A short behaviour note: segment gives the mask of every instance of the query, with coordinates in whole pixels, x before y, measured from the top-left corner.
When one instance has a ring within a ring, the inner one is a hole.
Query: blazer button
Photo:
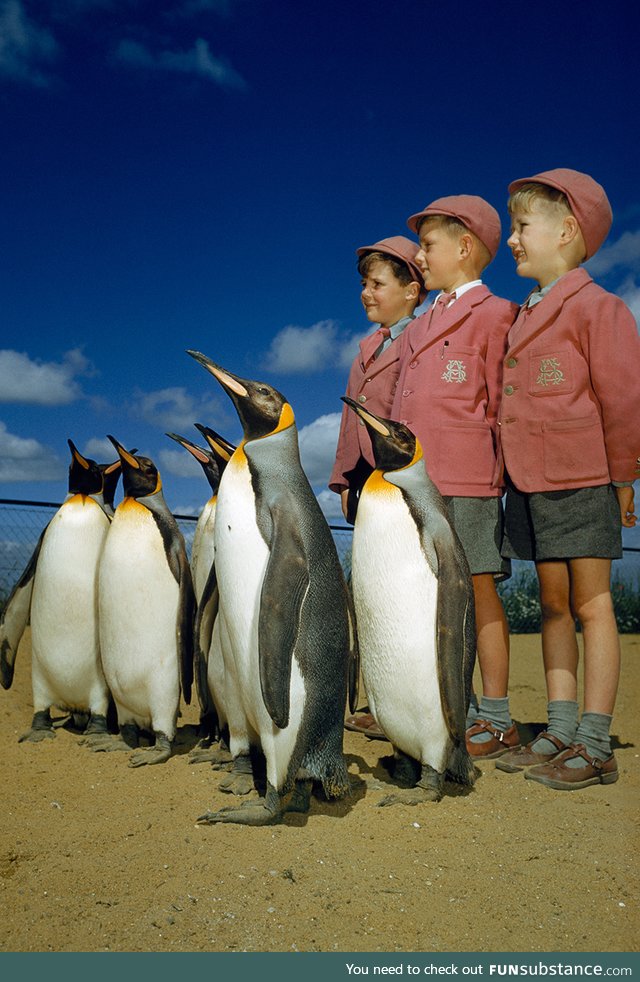
[[[405,390],[407,389],[403,390],[402,395],[405,397],[409,396],[411,394],[411,390]]]
[[[416,367],[417,363],[416,361],[413,361],[409,363],[409,368],[413,369]]]
[[[366,402],[367,397],[363,394],[361,394],[360,396],[359,394],[358,400],[361,404]]]
[[[508,385],[504,387],[504,394],[506,395],[510,395],[514,393],[514,388],[512,385]]]
[[[511,368],[515,368],[516,367],[518,363],[517,358],[513,357],[509,357],[511,358],[508,358],[506,363],[507,367]]]

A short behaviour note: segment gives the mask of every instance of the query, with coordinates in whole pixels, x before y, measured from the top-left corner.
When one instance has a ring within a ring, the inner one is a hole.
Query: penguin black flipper
[[[195,598],[191,574],[182,536],[176,522],[160,492],[137,498],[139,503],[145,506],[152,514],[163,539],[168,565],[180,588],[177,622],[177,642],[180,655],[180,669],[182,692],[185,702],[190,705],[194,673],[194,636]]]
[[[465,721],[476,650],[474,605],[472,582],[465,554],[455,532],[443,522],[442,534],[433,534],[432,542],[438,558],[438,601],[436,621],[438,652],[439,682],[446,722],[451,736],[458,741],[464,734],[464,729],[460,732],[460,725]],[[451,626],[459,621],[463,610],[463,629],[464,649],[462,661],[459,652],[459,635],[452,631]],[[449,561],[452,551],[456,554],[457,563]]]
[[[350,588],[345,582],[344,586],[348,618],[349,640],[348,667],[348,689],[349,711],[354,714],[357,708],[359,695],[360,661],[360,655],[357,634],[355,608]]]
[[[48,523],[41,534],[25,569],[13,588],[5,606],[0,623],[0,683],[4,689],[9,689],[12,684],[18,647],[25,629],[29,621],[33,584],[38,560],[43,540],[48,527]]]
[[[212,565],[196,613],[194,633],[194,657],[196,690],[202,715],[218,717],[209,689],[208,678],[208,655],[210,650],[213,632],[213,626],[218,613],[219,595],[215,566]]]
[[[309,586],[308,560],[303,540],[296,522],[296,510],[290,502],[281,499],[270,503],[272,530],[269,559],[265,572],[261,595],[259,626],[259,657],[261,689],[266,709],[274,723],[284,729],[289,721],[290,680],[292,659],[298,635],[301,611]]]

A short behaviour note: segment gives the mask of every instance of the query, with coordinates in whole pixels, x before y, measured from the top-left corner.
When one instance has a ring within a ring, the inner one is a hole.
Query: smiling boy
[[[495,256],[501,239],[501,224],[496,210],[479,196],[457,195],[438,199],[408,220],[409,227],[420,235],[420,249],[416,258],[427,289],[441,291],[430,309],[407,328],[400,342],[401,367],[391,417],[408,425],[423,445],[428,473],[445,498],[451,520],[462,543],[472,572],[476,611],[477,649],[484,691],[476,714],[472,707],[468,718],[467,749],[474,759],[493,759],[520,745],[518,731],[511,718],[508,701],[509,648],[508,625],[495,583],[509,568],[500,555],[502,532],[502,486],[493,482],[496,459],[496,425],[506,338],[518,307],[493,295],[481,281],[482,272]]]

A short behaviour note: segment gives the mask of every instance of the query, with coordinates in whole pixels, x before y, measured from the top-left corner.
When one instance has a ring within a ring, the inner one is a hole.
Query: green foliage
[[[539,633],[541,629],[541,616],[537,575],[532,571],[526,570],[518,573],[513,579],[497,586],[503,602],[511,633]],[[613,576],[611,589],[614,609],[619,633],[640,633],[640,591],[637,576],[635,583]]]

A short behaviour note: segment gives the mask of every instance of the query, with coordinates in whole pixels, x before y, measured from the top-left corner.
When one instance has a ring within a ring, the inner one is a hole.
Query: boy
[[[389,416],[399,369],[397,340],[413,318],[415,308],[426,296],[420,271],[415,262],[418,245],[403,236],[394,236],[356,250],[362,286],[361,298],[368,319],[378,324],[378,329],[360,342],[360,349],[351,366],[346,395],[363,404],[379,415]],[[359,492],[373,468],[373,455],[366,427],[345,404],[343,408],[335,463],[328,486],[341,496],[342,510],[347,521],[353,524]]]
[[[603,188],[586,174],[562,168],[513,182],[508,189],[512,232],[508,241],[520,275],[538,283],[523,305],[509,335],[509,348],[505,356],[503,398],[499,416],[501,450],[507,477],[505,556],[535,560],[542,608],[542,643],[548,703],[548,729],[520,751],[506,755],[496,765],[507,773],[525,770],[525,777],[562,791],[615,782],[619,776],[609,734],[619,675],[620,648],[610,592],[611,559],[621,557],[621,525],[635,525],[633,483],[640,444],[635,423],[640,416],[640,341],[634,319],[623,301],[597,286],[580,264],[595,254],[611,229],[612,211]],[[574,618],[581,622],[584,647],[584,710],[578,726],[577,679],[578,650]]]
[[[360,349],[351,366],[346,395],[364,404],[378,415],[389,416],[399,369],[398,340],[414,316],[414,309],[426,296],[420,271],[415,262],[418,245],[403,236],[394,236],[356,250],[362,287],[361,299],[369,320],[378,324],[378,329],[360,342]],[[347,521],[353,525],[359,493],[374,465],[371,443],[365,426],[345,404],[343,409],[335,463],[328,486],[341,496],[342,511]],[[373,738],[385,737],[372,714],[366,712],[347,717],[345,727]]]
[[[495,432],[506,338],[518,307],[495,296],[482,283],[481,274],[494,257],[500,244],[501,226],[498,214],[482,197],[457,195],[438,199],[408,220],[409,227],[420,235],[420,250],[417,256],[427,290],[441,291],[433,306],[407,329],[401,340],[401,368],[391,416],[409,426],[421,442],[429,475],[445,498],[451,520],[465,550],[472,573],[476,611],[477,650],[483,685],[480,707],[470,707],[466,746],[473,759],[493,759],[520,745],[518,731],[511,718],[508,704],[509,636],[505,613],[494,582],[509,569],[500,556],[502,529],[502,487],[493,483],[495,464]]]

